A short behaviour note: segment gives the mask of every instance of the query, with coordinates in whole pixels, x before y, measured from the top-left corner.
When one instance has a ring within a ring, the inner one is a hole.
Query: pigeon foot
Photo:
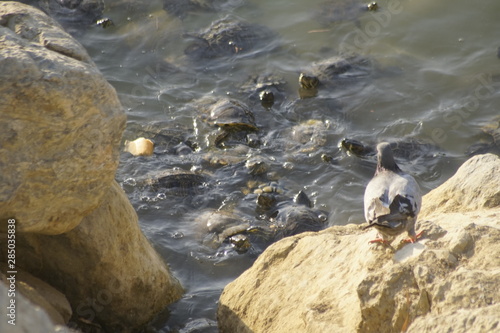
[[[369,241],[370,244],[376,243],[380,243],[386,245],[390,245],[390,242],[382,238],[379,238]]]
[[[411,237],[411,236],[408,238],[402,240],[401,243],[414,243],[423,235],[424,231],[422,231],[415,236],[416,237]]]

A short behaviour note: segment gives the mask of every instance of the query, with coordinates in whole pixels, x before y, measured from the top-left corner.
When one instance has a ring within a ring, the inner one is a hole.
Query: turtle
[[[363,3],[358,0],[330,0],[320,5],[320,8],[315,15],[320,23],[322,25],[327,27],[339,22],[352,21],[359,25],[358,19],[364,12],[371,11],[376,11],[380,8],[376,2]]]
[[[218,134],[214,141],[215,146],[221,148],[227,146],[227,142],[232,139],[238,141],[244,140],[250,146],[259,146],[260,140],[256,134],[258,128],[256,124],[254,115],[246,105],[236,100],[232,99],[222,98],[217,100],[209,98],[200,100],[195,103],[197,108],[201,113],[201,118],[208,123],[219,128],[220,134]]]
[[[231,57],[242,54],[251,54],[252,57],[255,56],[259,48],[270,44],[275,35],[269,28],[248,22],[233,16],[227,16],[214,22],[204,30],[197,33],[187,33],[183,36],[194,39],[194,42],[185,49],[184,53],[190,58],[195,60]]]
[[[250,157],[246,157],[245,163],[245,167],[248,171],[249,174],[254,176],[263,175],[267,173],[270,169],[272,164],[272,161],[267,157],[263,155],[259,154],[254,154],[256,155],[250,155]]]
[[[289,197],[285,193],[286,189],[278,184],[277,182],[272,182],[268,183],[260,184],[257,189],[252,192],[257,195],[256,198],[256,209],[257,213],[261,214],[265,214],[271,209],[278,203],[284,201],[289,200]]]
[[[197,222],[202,224],[206,232],[202,241],[203,245],[207,246],[213,249],[220,247],[225,242],[231,244],[235,251],[241,254],[247,252],[252,246],[249,235],[258,232],[272,232],[263,225],[259,225],[250,219],[244,217],[236,213],[218,209],[216,210],[207,210],[201,213],[196,219]]]
[[[395,158],[407,160],[413,160],[420,157],[434,157],[440,154],[440,148],[431,143],[427,143],[413,138],[404,138],[389,143]],[[352,139],[345,138],[341,140],[340,145],[342,147],[352,154],[359,157],[376,156],[376,149],[375,145],[368,144],[364,144],[359,141]]]
[[[273,231],[273,236],[274,240],[278,240],[282,238],[308,231],[318,231],[326,227],[327,213],[314,209],[312,203],[304,191],[301,190],[296,194],[292,200],[287,200],[276,203],[271,209],[269,215],[270,226]]]
[[[316,119],[307,119],[280,130],[270,131],[263,139],[265,149],[272,151],[281,150],[283,153],[284,160],[288,162],[297,162],[301,163],[306,162],[315,157],[327,143],[330,122]]]
[[[104,5],[104,0],[47,0],[45,1],[24,1],[24,2],[37,7],[56,20],[67,31],[74,36],[78,36],[83,34],[84,30],[91,26],[99,20],[103,19]]]
[[[246,230],[247,235],[256,235],[257,239],[269,244],[285,237],[297,234],[306,231],[317,231],[326,227],[327,214],[314,208],[312,203],[304,191],[299,191],[295,196],[291,197],[286,189],[277,182],[262,183],[254,192],[246,196],[243,201],[247,203],[254,201],[256,220],[251,223],[251,227]],[[240,207],[250,208],[252,206],[244,204]]]
[[[400,166],[403,165],[403,170],[414,176],[421,181],[426,182],[434,180],[440,177],[443,168],[446,168],[446,161],[448,158],[443,150],[438,146],[433,143],[422,140],[412,137],[404,137],[396,140],[383,140],[389,142],[394,157]],[[376,162],[376,144],[371,143],[365,144],[353,139],[344,139],[340,142],[339,146],[345,149],[348,153],[364,159],[365,157],[370,164]]]
[[[481,128],[483,135],[486,135],[488,137],[487,141],[480,142],[472,145],[466,150],[466,155],[470,157],[475,155],[488,153],[492,153],[500,155],[500,117],[496,117],[492,122],[486,125]]]
[[[286,82],[283,77],[273,73],[262,73],[264,74],[250,75],[247,79],[241,86],[238,92],[245,95],[250,101],[257,100],[266,108],[271,108],[277,99],[284,99],[284,93],[286,86]]]
[[[209,152],[199,154],[200,158],[199,161],[206,169],[217,169],[222,167],[235,166],[240,170],[235,170],[235,172],[242,171],[252,176],[256,176],[265,175],[270,169],[272,167],[273,161],[265,155],[261,154],[258,150],[253,149],[243,144],[238,144],[233,146],[229,149],[213,151],[207,151]]]
[[[320,147],[326,145],[327,139],[326,135],[329,127],[329,122],[327,122],[315,119],[309,119],[293,126],[289,131],[287,138],[290,138],[287,150],[293,149],[294,152],[299,153],[310,153],[316,151]]]
[[[144,182],[147,186],[151,187],[155,192],[162,191],[168,194],[178,196],[190,196],[205,193],[210,186],[211,182],[211,176],[206,173],[189,171],[175,168],[173,169],[169,169],[154,173],[146,178]]]
[[[373,64],[371,60],[365,57],[358,55],[350,55],[344,56],[340,55],[331,57],[315,63],[308,69],[299,74],[299,80],[300,87],[299,94],[302,98],[315,96],[316,90],[322,86],[330,86],[337,87],[348,83],[360,81],[358,79],[368,77],[373,69]]]

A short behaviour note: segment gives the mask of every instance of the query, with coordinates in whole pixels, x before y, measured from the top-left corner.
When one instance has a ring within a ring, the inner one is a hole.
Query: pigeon
[[[365,191],[364,198],[364,210],[365,218],[368,224],[364,229],[374,227],[378,232],[378,238],[369,242],[388,244],[390,240],[406,231],[408,234],[409,238],[403,241],[414,243],[423,233],[415,234],[415,223],[421,207],[422,200],[419,185],[412,176],[403,172],[396,163],[389,143],[384,142],[377,145],[377,167],[374,176],[368,184]]]

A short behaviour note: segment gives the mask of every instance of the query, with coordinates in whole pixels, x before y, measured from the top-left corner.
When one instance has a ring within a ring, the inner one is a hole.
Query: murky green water
[[[167,128],[180,128],[200,149],[187,157],[160,152],[152,157],[135,157],[123,152],[117,176],[138,213],[142,230],[169,264],[186,289],[183,299],[170,307],[170,316],[161,316],[152,324],[160,331],[217,332],[215,312],[218,298],[224,286],[250,266],[262,249],[256,248],[241,256],[228,249],[210,251],[200,245],[200,232],[194,221],[204,208],[245,202],[241,189],[245,185],[243,169],[233,166],[211,168],[216,186],[207,193],[190,198],[159,195],[145,191],[134,184],[150,172],[176,167],[188,169],[202,165],[199,158],[208,152],[223,153],[207,144],[208,129],[199,122],[195,109],[186,106],[205,95],[237,98],[252,106],[263,144],[241,154],[262,155],[273,160],[274,177],[293,194],[304,189],[317,207],[330,213],[328,224],[363,223],[362,200],[364,188],[374,171],[374,159],[351,156],[337,146],[344,136],[368,143],[410,137],[440,146],[433,154],[422,159],[400,161],[402,168],[416,176],[424,192],[431,190],[449,178],[466,158],[465,153],[469,146],[482,139],[480,128],[499,114],[498,77],[500,60],[497,56],[500,26],[500,2],[492,0],[473,2],[463,0],[423,1],[399,0],[379,1],[380,10],[376,12],[360,12],[357,19],[339,20],[325,26],[317,16],[324,1],[258,1],[230,0],[217,2],[220,12],[198,12],[189,14],[182,20],[169,15],[163,10],[161,1],[152,1],[142,4],[138,1],[107,1],[106,14],[116,25],[106,29],[95,26],[79,37],[104,75],[116,89],[127,112],[129,125],[124,139],[134,139],[144,126],[160,122]],[[269,27],[277,36],[273,42],[246,54],[209,62],[190,63],[183,51],[194,41],[182,35],[204,28],[227,13]],[[332,90],[321,90],[317,97],[298,100],[298,74],[312,63],[346,51],[371,57],[377,64],[377,70],[360,83]],[[237,88],[249,75],[272,71],[288,82],[285,92],[269,110],[237,93]],[[286,132],[293,126],[310,119],[325,123],[324,144],[306,152],[298,152],[294,147],[286,145]],[[328,163],[320,157],[325,154],[332,158]]]

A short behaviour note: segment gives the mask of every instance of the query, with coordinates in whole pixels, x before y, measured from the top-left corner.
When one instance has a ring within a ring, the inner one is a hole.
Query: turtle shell
[[[335,23],[345,21],[357,21],[361,14],[367,11],[375,11],[378,9],[378,5],[374,2],[366,4],[358,0],[331,0],[324,3],[320,5],[320,9],[316,15],[320,23],[324,26],[329,26]]]
[[[481,128],[482,132],[487,136],[487,138],[483,138],[484,135],[481,136],[481,141],[473,144],[467,150],[465,155],[470,156],[481,154],[491,153],[495,154],[500,155],[500,118],[495,118],[492,122],[486,125]]]
[[[253,132],[258,130],[253,113],[249,110],[247,106],[237,101],[228,99],[222,99],[212,104],[208,109],[208,121],[212,124],[227,130],[246,131]]]
[[[183,196],[195,195],[205,193],[210,183],[210,179],[209,175],[201,173],[197,173],[190,171],[175,169],[170,169],[168,170],[164,170],[150,177],[146,180],[146,184],[152,187],[155,191],[164,190],[169,194]]]
[[[395,158],[411,160],[421,157],[430,156],[434,156],[440,149],[433,144],[424,142],[413,138],[408,138],[397,141],[389,142]],[[367,145],[357,140],[345,138],[341,141],[340,145],[349,152],[359,157],[372,156],[376,154],[374,145]]]
[[[285,201],[277,204],[275,212],[271,216],[271,221],[276,231],[276,238],[278,239],[289,236],[308,231],[318,231],[324,228],[327,219],[326,214],[318,210],[312,209],[312,203],[304,192],[300,191],[294,198],[293,201]]]
[[[317,211],[302,205],[288,204],[281,207],[280,206],[272,220],[276,228],[276,238],[278,239],[308,231],[319,231],[325,227],[325,221]]]
[[[274,33],[266,27],[250,23],[233,17],[228,16],[219,20],[215,21],[206,29],[198,33],[185,34],[189,37],[194,37],[194,42],[185,49],[185,54],[191,57],[198,58],[215,58],[232,56],[253,51],[260,45],[270,41],[271,38],[274,37]]]
[[[331,83],[335,83],[340,80],[345,81],[351,79],[355,79],[368,76],[372,70],[372,63],[368,58],[357,55],[352,55],[350,56],[336,56],[314,63],[309,71],[310,75],[309,77],[316,77],[321,84]]]

